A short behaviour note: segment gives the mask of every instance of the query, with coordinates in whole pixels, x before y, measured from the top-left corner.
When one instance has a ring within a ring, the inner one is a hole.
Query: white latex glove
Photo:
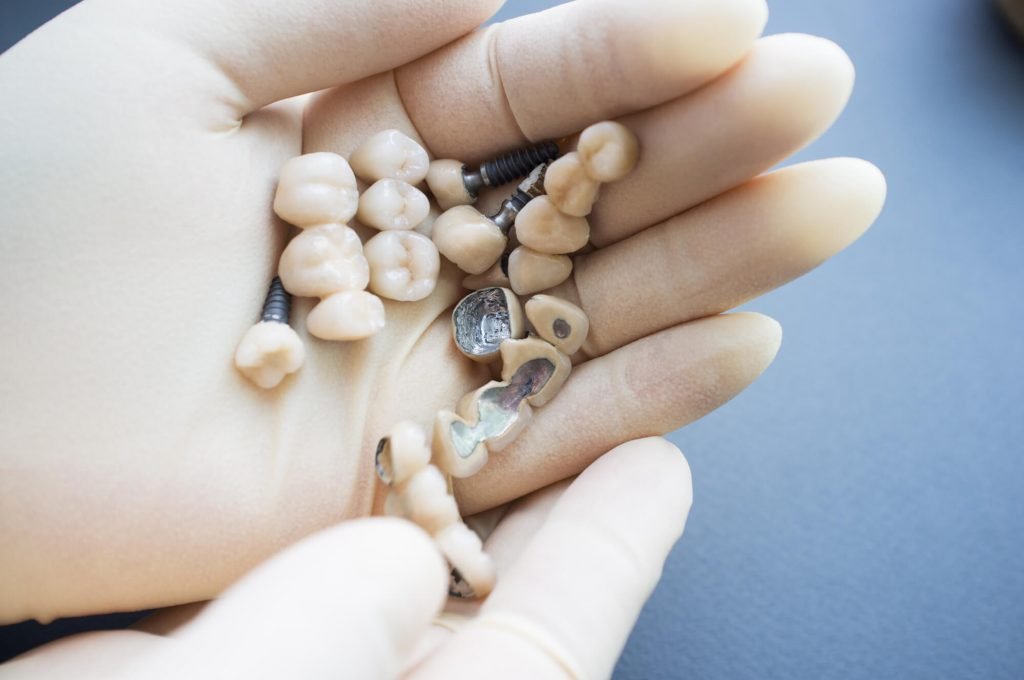
[[[435,156],[479,160],[529,139],[560,138],[599,120],[620,117],[640,138],[642,158],[630,177],[605,187],[590,220],[596,251],[577,257],[574,277],[556,292],[582,305],[592,324],[585,352],[558,398],[540,410],[520,439],[456,489],[464,513],[486,510],[570,476],[622,441],[672,431],[728,401],[769,365],[781,341],[778,323],[753,313],[719,315],[810,270],[862,234],[880,210],[885,182],[866,162],[835,158],[762,174],[825,130],[844,107],[854,74],[846,54],[827,40],[795,35],[758,39],[767,17],[763,0],[584,0],[465,35],[497,9],[500,0],[86,0],[0,56],[0,188],[0,288],[4,323],[0,353],[0,621],[159,607],[208,599],[274,553],[320,528],[381,509],[371,461],[375,443],[395,422],[409,418],[424,425],[490,376],[453,351],[447,312],[460,295],[457,272],[447,267],[434,295],[420,303],[387,304],[388,327],[369,341],[341,344],[309,339],[306,366],[271,393],[252,386],[232,366],[233,349],[256,316],[288,231],[270,212],[276,176],[285,160],[305,150],[347,153],[373,132],[396,127],[419,139]],[[298,333],[310,306],[306,300],[293,309]]]
[[[692,498],[689,470],[681,453],[665,440],[653,438],[626,443],[598,460],[573,481],[552,485],[513,504],[486,543],[501,572],[498,587],[483,605],[453,600],[444,614],[446,567],[429,537],[409,522],[382,518],[354,520],[312,535],[256,568],[202,610],[167,611],[144,621],[138,630],[90,633],[54,642],[0,667],[0,678],[103,679],[120,677],[213,679],[346,678],[372,679],[398,677],[442,680],[608,678],[640,610],[658,580],[665,558],[683,529]]]

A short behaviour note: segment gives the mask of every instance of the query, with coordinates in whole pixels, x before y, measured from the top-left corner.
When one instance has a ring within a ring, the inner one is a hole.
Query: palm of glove
[[[590,220],[596,251],[577,259],[574,278],[558,291],[584,308],[592,320],[590,349],[562,391],[515,444],[457,490],[465,513],[492,507],[577,473],[622,440],[674,430],[731,398],[767,366],[780,343],[778,324],[757,314],[718,314],[802,274],[856,238],[877,215],[885,188],[876,169],[849,159],[816,162],[754,178],[821,132],[843,108],[853,77],[846,57],[830,43],[799,35],[755,40],[765,21],[761,2],[577,3],[455,40],[486,18],[497,3],[466,0],[455,3],[304,3],[292,10],[234,2],[161,5],[86,1],[0,58],[0,81],[12,104],[5,110],[3,183],[12,190],[2,210],[10,232],[0,256],[9,315],[19,326],[4,342],[3,476],[0,599],[8,620],[157,606],[208,598],[272,553],[320,527],[373,511],[372,444],[397,419],[425,422],[490,376],[457,354],[450,341],[447,311],[460,295],[458,271],[445,266],[436,292],[424,302],[388,304],[388,327],[371,341],[347,344],[311,341],[303,372],[269,394],[250,386],[230,365],[234,346],[255,315],[288,233],[270,210],[277,173],[288,157],[326,149],[346,155],[372,132],[396,127],[421,140],[434,156],[477,159],[532,139],[562,137],[600,119],[623,116],[639,137],[644,154],[633,176],[605,190]],[[580,52],[566,47],[581,30],[594,37]],[[310,301],[299,301],[293,313],[299,331]]]

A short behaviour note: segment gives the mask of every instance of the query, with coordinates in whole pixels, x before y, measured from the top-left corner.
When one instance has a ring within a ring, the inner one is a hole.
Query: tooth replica
[[[568,358],[560,355],[548,344],[549,353],[537,345],[517,346],[508,351],[508,357],[520,362],[503,372],[503,382],[491,381],[463,399],[460,404],[462,414],[443,410],[438,413],[435,423],[433,442],[434,463],[453,477],[462,478],[471,476],[486,464],[490,453],[502,450],[514,440],[532,417],[531,401],[546,403],[563,384],[571,368]],[[508,344],[527,342],[518,340],[508,340],[502,343],[502,349]],[[534,339],[538,343],[546,345],[543,341]]]
[[[545,190],[552,203],[562,212],[570,216],[584,217],[590,213],[599,191],[600,183],[589,176],[585,171],[578,152],[573,151],[554,161],[548,167],[545,178]]]
[[[462,286],[470,290],[478,290],[483,288],[496,287],[508,288],[510,284],[507,274],[504,270],[503,264],[499,261],[486,271],[480,274],[472,275],[465,277],[462,282]]]
[[[436,160],[431,163],[426,179],[428,187],[440,206],[446,210],[457,205],[467,205],[475,202],[481,190],[487,187],[495,188],[526,176],[539,166],[551,162],[560,155],[559,143],[552,141],[544,141],[514,149],[475,166],[471,167],[457,160],[449,159]]]
[[[426,177],[430,163],[427,152],[415,141],[398,130],[390,129],[378,133],[368,138],[351,154],[349,161],[353,170],[363,180],[373,182],[383,179],[392,179],[401,180],[413,185],[422,182]]]
[[[457,347],[465,356],[478,362],[487,363],[499,358],[500,345],[504,340],[523,337],[526,331],[522,308],[516,296],[508,289],[495,287],[478,290],[464,297],[456,306],[452,315],[453,336]]]
[[[493,561],[484,551],[480,537],[461,521],[451,525],[434,536],[440,550],[453,568],[453,584],[450,588],[450,594],[459,597],[484,597],[493,589],[496,579],[496,571]]]
[[[464,205],[451,208],[438,217],[433,223],[432,238],[440,253],[468,274],[480,274],[487,270],[502,256],[508,239],[497,224],[471,206]]]
[[[417,424],[407,421],[403,421],[394,426],[387,437],[380,440],[375,457],[375,465],[376,471],[381,480],[390,485],[400,486],[429,465],[431,453],[424,430]]]
[[[519,295],[529,295],[552,287],[566,280],[572,272],[572,261],[568,256],[544,254],[525,246],[518,246],[509,257],[507,270],[513,291]]]
[[[514,382],[518,376],[527,376],[530,380],[531,390],[527,398],[531,406],[540,407],[549,402],[557,393],[568,378],[572,367],[569,357],[544,340],[536,337],[528,337],[521,339],[513,339],[503,342],[500,350],[503,363],[502,370],[502,379],[507,382]]]
[[[635,167],[639,156],[639,143],[634,133],[622,124],[612,121],[606,121],[589,126],[581,133],[577,147],[580,160],[586,172],[591,178],[600,182],[611,182],[621,179]]]
[[[342,224],[326,224],[305,229],[291,240],[281,255],[278,271],[282,282],[287,291],[294,295],[306,297],[325,297],[333,293],[345,290],[362,290],[368,285],[370,275],[368,262],[364,256],[362,243],[354,230]]]
[[[261,388],[269,389],[278,385],[286,375],[296,372],[303,365],[305,353],[303,343],[296,333],[288,324],[274,321],[261,321],[250,328],[241,341],[235,353],[235,365],[246,377]]]
[[[376,182],[360,196],[357,217],[361,223],[379,230],[411,230],[427,219],[430,209],[429,201],[426,195],[405,181],[392,179],[383,179]]]
[[[304,228],[329,223],[346,223],[355,215],[358,204],[358,193],[355,177],[349,163],[341,156],[328,152],[318,152],[295,157],[286,162],[282,169],[273,205],[274,212],[282,219],[296,226]]]
[[[526,316],[536,333],[564,354],[571,355],[578,351],[584,342],[589,331],[589,320],[583,310],[577,306],[556,296],[539,294],[527,301],[524,308]]]
[[[569,215],[559,210],[548,196],[540,196],[532,200],[523,207],[517,216],[515,224],[516,236],[521,244],[541,253],[556,255],[574,252],[587,244],[590,236],[590,228],[586,218]]]
[[[433,225],[436,220],[442,213],[436,205],[431,205],[427,216],[421,223],[414,227],[414,231],[432,239]]]
[[[464,164],[460,161],[449,159],[434,160],[430,164],[426,179],[429,188],[441,209],[446,210],[459,205],[468,205],[474,202],[475,197],[467,190],[464,179]]]
[[[386,515],[404,517],[416,523],[433,536],[452,568],[453,595],[468,597],[487,594],[493,587],[496,575],[493,563],[483,551],[481,540],[461,519],[456,503],[448,488],[448,483],[437,467],[429,463],[431,453],[425,431],[415,423],[406,421],[394,426],[387,437],[380,440],[375,458],[377,476],[392,489],[383,501]]]
[[[306,328],[312,335],[325,340],[356,340],[366,338],[380,331],[385,326],[385,314],[383,304],[377,296],[362,290],[348,290],[335,293],[325,298],[312,309],[306,319]]]
[[[415,301],[425,299],[435,288],[440,270],[440,259],[437,248],[429,238],[413,231],[385,231],[377,234],[365,244],[364,253],[370,267],[370,290],[381,297],[401,301]]]
[[[454,499],[448,492],[447,481],[437,467],[429,465],[418,472],[398,491],[406,516],[429,533],[433,534],[452,524],[462,522]]]

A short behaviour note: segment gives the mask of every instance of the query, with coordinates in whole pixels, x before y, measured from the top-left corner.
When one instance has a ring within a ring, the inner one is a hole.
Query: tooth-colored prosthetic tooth
[[[345,290],[362,290],[368,285],[370,275],[368,263],[363,253],[363,247],[358,235],[353,229],[341,224],[325,224],[305,229],[291,240],[281,255],[278,272],[285,289],[293,295],[304,297],[324,297]]]
[[[432,238],[440,253],[468,274],[479,274],[490,268],[502,256],[508,239],[495,223],[471,206],[457,206],[446,211],[436,219],[433,225]]]
[[[540,196],[528,202],[518,214],[515,224],[516,235],[520,243],[539,252],[553,255],[571,253],[586,245],[590,237],[590,228],[586,218],[568,215],[557,208],[548,196]]]
[[[389,489],[384,498],[383,510],[384,516],[393,517],[407,518],[407,514],[401,494],[395,489]]]
[[[398,130],[391,129],[380,132],[366,139],[351,155],[349,161],[353,170],[362,179],[368,182],[375,182],[382,179],[392,179],[401,180],[414,185],[423,181],[427,174],[430,162],[427,152],[417,142]]]
[[[431,239],[413,231],[387,231],[378,233],[365,244],[364,254],[370,265],[370,290],[382,297],[400,301],[415,301],[425,299],[434,289],[438,279],[440,264],[439,252]]]
[[[567,255],[553,255],[541,253],[525,246],[519,246],[510,254],[507,269],[513,291],[519,295],[527,295],[548,289],[566,280],[572,272],[572,261]]]
[[[356,340],[369,337],[382,330],[385,324],[385,313],[383,304],[377,296],[365,291],[342,291],[326,297],[311,310],[306,320],[307,330],[316,337],[326,340]]]
[[[425,194],[407,182],[391,179],[383,179],[376,182],[360,196],[357,218],[361,223],[379,230],[412,230],[427,218],[430,208],[429,201]]]
[[[460,523],[461,519],[455,500],[448,492],[447,481],[437,467],[428,465],[410,478],[398,491],[407,517],[429,533],[434,534],[455,523]]]
[[[462,286],[470,290],[478,290],[483,288],[498,287],[509,288],[510,284],[507,274],[505,272],[501,262],[499,261],[482,274],[472,275],[465,277],[462,282]]]
[[[328,152],[316,152],[292,158],[282,168],[273,206],[275,212],[281,219],[302,228],[330,223],[346,223],[355,215],[358,205],[358,194],[355,176],[348,162],[341,156]]]
[[[458,478],[463,478],[471,476],[480,470],[487,462],[489,453],[483,439],[463,436],[474,426],[453,411],[441,409],[435,418],[433,434],[433,464],[449,475]]]
[[[522,338],[504,341],[501,346],[502,368],[502,380],[510,384],[522,384],[528,387],[529,391],[525,398],[533,407],[542,407],[554,397],[568,378],[572,367],[569,357],[556,349],[553,345],[537,337]]]
[[[263,321],[252,326],[243,337],[235,352],[235,364],[239,371],[255,384],[264,389],[270,389],[279,384],[286,375],[296,372],[303,364],[305,355],[304,346],[298,335],[288,324],[269,321]]]
[[[459,351],[472,360],[487,364],[498,359],[501,341],[511,338],[522,338],[526,333],[526,325],[521,304],[510,289],[498,287],[478,290],[465,296],[455,307],[452,314],[452,324],[453,338]]]
[[[426,431],[416,423],[409,421],[403,421],[393,426],[387,437],[380,440],[375,457],[375,467],[378,477],[387,485],[398,486],[429,465],[431,453]]]
[[[544,180],[545,192],[555,206],[565,214],[578,217],[584,217],[590,213],[599,193],[600,183],[588,176],[576,151],[569,153],[554,161],[548,166]]]
[[[490,593],[496,582],[496,571],[493,561],[483,550],[481,538],[464,523],[460,521],[444,529],[434,537],[439,548],[459,578],[450,587],[452,594],[463,597],[484,597]]]
[[[432,238],[433,228],[434,223],[443,212],[436,206],[431,204],[427,217],[418,225],[413,230],[429,238]]]
[[[532,297],[525,305],[526,316],[536,333],[542,338],[553,345],[561,352],[570,356],[579,350],[586,338],[589,331],[589,319],[581,308],[561,298],[551,295],[538,294]]]
[[[585,171],[591,178],[600,182],[611,182],[621,179],[634,168],[639,157],[639,143],[634,133],[622,124],[612,121],[606,121],[589,126],[581,134],[576,148]]]
[[[427,185],[441,209],[446,210],[455,206],[472,204],[476,199],[466,188],[463,176],[464,163],[451,159],[439,159],[431,162],[426,178]]]

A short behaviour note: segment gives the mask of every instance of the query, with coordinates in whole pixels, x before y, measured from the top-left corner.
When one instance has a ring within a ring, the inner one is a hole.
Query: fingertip
[[[685,74],[689,87],[702,80],[708,80],[723,72],[741,60],[764,30],[767,20],[768,9],[765,0],[691,0],[685,3],[674,0],[647,0],[645,8],[633,16],[643,17],[648,25],[643,46],[652,61],[648,66],[664,73]]]
[[[438,610],[445,599],[448,570],[445,562],[432,538],[422,528],[407,520],[390,517],[374,517],[359,522],[350,531],[365,533],[367,547],[375,553],[377,563],[397,566],[396,572],[409,590],[433,595]],[[351,561],[351,553],[339,557]]]
[[[853,63],[845,51],[831,40],[806,34],[789,33],[769,36],[759,39],[743,66],[752,70],[748,83],[758,88],[757,99],[760,119],[772,126],[774,134],[809,141],[824,132],[838,117],[846,105],[852,92],[855,76]]]
[[[680,517],[684,523],[692,503],[692,475],[687,459],[678,446],[660,435],[631,440],[618,445],[597,461],[605,460],[605,465],[623,469],[638,470],[643,477],[648,480],[650,493],[664,500],[666,514]]]

